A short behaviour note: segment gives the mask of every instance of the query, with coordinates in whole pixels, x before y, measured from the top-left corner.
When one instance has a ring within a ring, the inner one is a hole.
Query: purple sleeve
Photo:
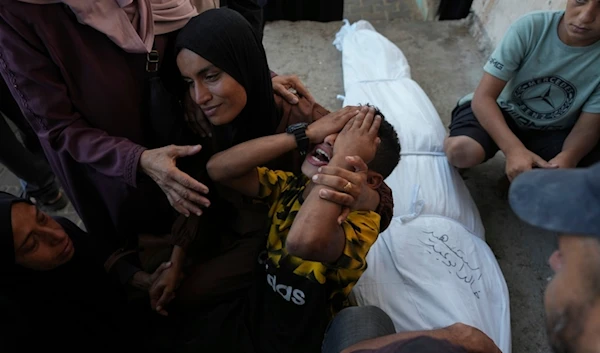
[[[41,29],[27,23],[24,19],[26,15],[14,15],[5,8],[0,8],[0,71],[19,106],[40,139],[47,142],[55,151],[66,151],[76,162],[88,165],[104,175],[121,179],[132,186],[136,185],[137,166],[144,148],[125,138],[109,136],[105,131],[92,127],[73,107],[59,67],[50,57],[46,48],[36,31]]]

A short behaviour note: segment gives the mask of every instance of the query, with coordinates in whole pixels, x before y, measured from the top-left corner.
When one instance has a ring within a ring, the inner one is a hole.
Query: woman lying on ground
[[[156,352],[145,344],[147,335],[150,331],[145,317],[151,318],[149,311],[127,306],[125,291],[115,278],[108,276],[104,270],[103,262],[94,246],[92,238],[67,219],[50,217],[28,201],[0,191],[0,255],[1,269],[0,293],[2,314],[1,318],[0,348],[2,352],[26,352],[41,351],[82,352],[136,351]],[[134,276],[138,285],[148,287],[169,264],[162,264],[153,275],[139,272]]]

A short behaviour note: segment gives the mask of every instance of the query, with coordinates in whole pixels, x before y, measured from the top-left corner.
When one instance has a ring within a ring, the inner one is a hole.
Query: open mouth
[[[330,157],[328,153],[322,149],[321,148],[317,148],[312,156],[316,159],[322,162],[326,162],[327,164],[330,160]]]
[[[328,147],[323,147],[323,143],[315,148],[311,154],[307,157],[307,161],[311,164],[318,167],[326,165],[330,162],[331,158],[331,152],[326,148]]]

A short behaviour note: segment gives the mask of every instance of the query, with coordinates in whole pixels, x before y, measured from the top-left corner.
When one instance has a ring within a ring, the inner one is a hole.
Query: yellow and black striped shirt
[[[305,175],[297,176],[288,172],[270,170],[266,168],[258,168],[258,172],[260,184],[259,198],[270,206],[269,216],[270,221],[267,245],[268,257],[274,266],[280,270],[291,271],[296,275],[307,279],[312,282],[327,286],[330,290],[329,297],[329,315],[333,316],[346,305],[348,296],[356,283],[367,267],[366,256],[371,246],[379,235],[380,216],[376,213],[371,211],[357,211],[351,212],[348,218],[342,225],[346,238],[346,242],[342,255],[335,263],[328,264],[304,260],[288,254],[285,247],[287,235],[301,206],[302,194],[309,181]]]

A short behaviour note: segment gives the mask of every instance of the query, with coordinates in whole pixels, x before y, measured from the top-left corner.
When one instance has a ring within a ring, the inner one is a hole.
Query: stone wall
[[[523,15],[532,11],[547,10],[560,10],[565,8],[567,0],[474,0],[472,7],[472,33],[478,40],[480,45],[480,49],[487,53],[497,45],[504,35],[510,24]]]

